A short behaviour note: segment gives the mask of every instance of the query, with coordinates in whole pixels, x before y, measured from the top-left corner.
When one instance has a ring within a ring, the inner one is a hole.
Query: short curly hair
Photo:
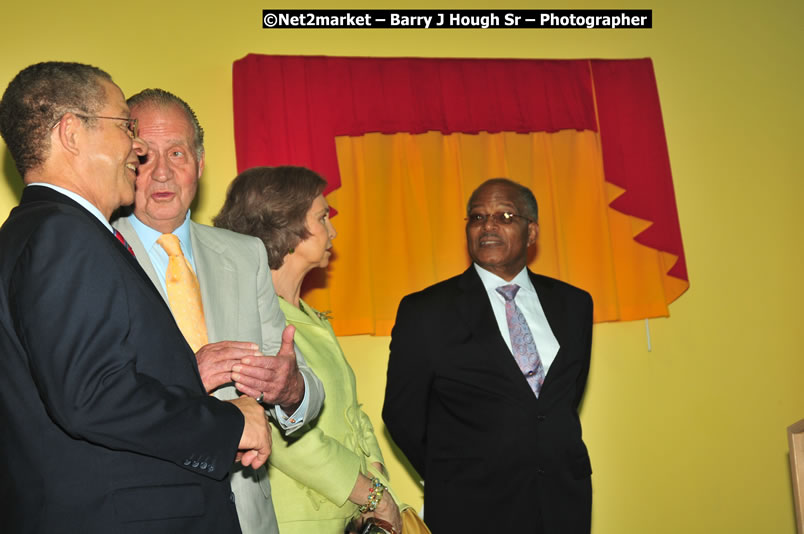
[[[19,72],[9,84],[0,102],[0,133],[5,141],[21,176],[42,165],[48,157],[50,150],[50,131],[65,113],[71,112],[84,115],[93,115],[98,113],[106,103],[107,96],[101,80],[112,81],[111,75],[92,65],[68,62],[42,62],[28,67]],[[91,119],[81,118],[87,122]]]
[[[275,270],[281,267],[287,254],[301,242],[311,235],[306,225],[306,217],[315,198],[322,194],[327,184],[326,180],[309,168],[293,166],[255,167],[240,173],[229,186],[224,204],[217,216],[213,217],[213,225],[260,238],[266,247],[270,268]]]
[[[513,188],[517,195],[516,204],[531,221],[538,222],[538,203],[532,191],[528,188],[516,182],[504,177],[490,178],[484,182],[473,191],[467,203],[467,215],[469,214],[472,204],[480,190],[487,186],[494,185],[501,185]]]

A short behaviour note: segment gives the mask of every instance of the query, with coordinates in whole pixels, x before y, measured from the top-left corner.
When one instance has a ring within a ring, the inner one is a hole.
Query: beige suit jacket
[[[228,340],[253,342],[259,345],[263,354],[274,355],[279,349],[285,321],[273,288],[265,248],[259,239],[190,221],[191,246],[201,291],[209,342]],[[271,496],[271,490],[265,466],[255,471],[235,464],[232,471],[231,482],[241,527],[243,534],[279,534]],[[131,246],[139,262],[167,303],[162,285],[145,249],[128,219],[120,218],[113,223]],[[297,363],[308,384],[308,408],[303,420],[307,422],[317,417],[324,400],[323,386],[307,364],[297,348]],[[224,400],[236,398],[238,394],[233,385],[226,385],[215,391],[213,395]],[[298,425],[284,429],[286,434],[298,429]]]

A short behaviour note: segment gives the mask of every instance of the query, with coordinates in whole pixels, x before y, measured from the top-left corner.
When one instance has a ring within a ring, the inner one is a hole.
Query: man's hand
[[[232,368],[231,377],[239,391],[251,397],[258,398],[263,395],[262,400],[269,404],[279,405],[286,413],[293,413],[298,407],[304,396],[304,380],[298,368],[293,343],[295,326],[289,325],[283,330],[281,347],[276,356],[268,356],[252,355],[244,358]]]
[[[264,408],[252,399],[245,396],[227,402],[233,403],[244,415],[245,423],[239,444],[236,459],[246,466],[256,469],[265,464],[271,452],[272,440],[270,427],[265,416]]]
[[[253,343],[230,341],[223,341],[215,343],[208,344],[200,348],[196,354],[196,358],[202,381],[206,391],[210,393],[222,385],[232,381],[232,368],[246,357],[262,356],[257,345]]]

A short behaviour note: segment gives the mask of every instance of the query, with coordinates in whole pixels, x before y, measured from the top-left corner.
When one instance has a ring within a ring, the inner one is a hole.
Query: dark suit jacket
[[[114,533],[240,532],[227,478],[245,421],[236,407],[206,395],[190,347],[186,344],[167,307],[134,258],[97,219],[73,201],[53,190],[38,186],[25,188],[21,202],[0,229],[0,503],[0,532],[109,534]]]
[[[501,335],[486,292],[473,266],[467,272],[404,298],[400,304],[392,336],[383,418],[394,440],[425,480],[425,520],[435,534],[507,532],[558,534],[588,533],[590,529],[591,501],[591,468],[577,411],[585,386],[590,363],[592,302],[589,294],[566,283],[528,272],[560,349],[550,368],[538,399],[534,396]]]

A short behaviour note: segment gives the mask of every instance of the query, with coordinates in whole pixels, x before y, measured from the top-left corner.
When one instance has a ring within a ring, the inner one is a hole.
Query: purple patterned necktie
[[[520,288],[516,283],[495,288],[497,292],[502,295],[505,300],[505,311],[509,330],[512,352],[519,367],[537,398],[545,378],[545,372],[529,327],[521,311],[514,301],[516,294]]]

